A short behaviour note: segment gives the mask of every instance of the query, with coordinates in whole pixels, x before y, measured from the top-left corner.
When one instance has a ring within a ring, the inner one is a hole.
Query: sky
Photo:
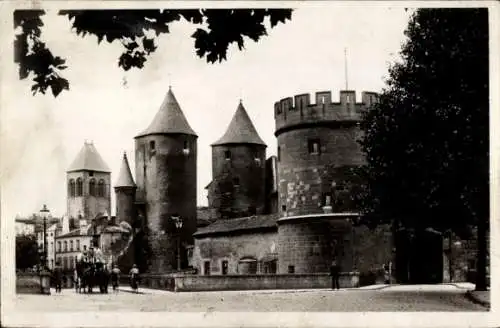
[[[358,102],[362,91],[381,91],[390,64],[398,58],[410,14],[401,7],[392,8],[373,5],[300,7],[293,12],[291,21],[277,26],[258,42],[246,40],[245,50],[239,52],[235,46],[230,48],[227,61],[211,65],[196,56],[191,35],[196,28],[186,23],[171,24],[170,33],[159,37],[157,51],[151,55],[142,70],[124,71],[116,65],[123,48],[118,42],[98,44],[94,36],[81,37],[72,32],[69,21],[52,10],[44,18],[43,37],[54,54],[66,58],[68,67],[62,75],[70,81],[70,90],[55,98],[50,94],[33,96],[30,90],[32,81],[15,79],[5,86],[2,113],[2,213],[4,217],[26,216],[39,211],[44,203],[55,217],[66,213],[66,170],[86,140],[91,140],[112,171],[112,183],[116,181],[124,151],[128,156],[133,175],[135,170],[134,155],[134,137],[148,126],[161,105],[170,85],[190,125],[198,135],[198,163],[197,202],[199,206],[207,205],[205,186],[211,181],[211,144],[223,135],[241,99],[260,136],[267,144],[267,156],[275,155],[277,146],[274,134],[274,102],[293,95],[328,90],[332,91],[334,101],[338,101],[338,92],[346,87],[344,49],[347,49],[348,88],[356,91]],[[15,76],[17,67],[12,66],[9,74]],[[115,213],[114,191],[112,197],[112,214]]]

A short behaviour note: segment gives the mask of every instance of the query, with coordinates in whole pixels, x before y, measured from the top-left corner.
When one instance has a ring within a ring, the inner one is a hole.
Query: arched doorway
[[[256,274],[257,272],[257,259],[253,257],[242,257],[238,262],[238,273],[241,274]]]

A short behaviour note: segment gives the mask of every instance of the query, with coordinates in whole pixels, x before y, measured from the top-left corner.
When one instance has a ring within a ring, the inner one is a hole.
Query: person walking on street
[[[111,277],[113,290],[114,292],[118,292],[119,283],[120,275],[121,272],[117,265],[114,265],[112,270],[111,273]]]
[[[129,273],[130,281],[131,286],[132,290],[138,293],[138,287],[139,271],[136,264],[135,263]]]
[[[340,289],[339,282],[340,268],[338,264],[336,259],[334,259],[331,264],[330,269],[330,274],[332,282],[332,290],[339,289]]]
[[[56,262],[56,265],[53,270],[53,276],[55,284],[56,293],[61,293],[62,287],[62,269],[60,265],[60,262]]]

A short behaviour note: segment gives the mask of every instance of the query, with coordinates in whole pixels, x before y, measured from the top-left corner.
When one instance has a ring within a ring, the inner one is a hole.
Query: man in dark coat
[[[332,281],[332,290],[339,289],[340,289],[339,282],[340,271],[340,267],[336,259],[334,259],[331,264],[330,269],[330,274]]]
[[[60,293],[62,288],[62,275],[63,277],[62,269],[59,262],[57,262],[56,265],[53,270],[53,277],[55,284],[56,293]]]

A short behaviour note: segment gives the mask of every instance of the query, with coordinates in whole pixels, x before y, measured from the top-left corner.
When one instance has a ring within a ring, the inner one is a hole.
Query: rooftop
[[[240,102],[236,111],[225,133],[219,140],[215,142],[212,146],[227,144],[251,144],[266,145],[260,137],[257,132],[255,127],[252,122],[246,110],[240,100]]]
[[[78,154],[73,162],[68,169],[67,172],[82,171],[84,170],[89,171],[93,171],[109,173],[111,172],[109,168],[98,152],[96,148],[92,142],[85,142],[84,145]]]
[[[190,126],[170,87],[163,102],[149,127],[137,136],[135,138],[153,134],[173,134],[175,133],[192,135],[196,136],[196,134]]]
[[[134,187],[136,186],[133,179],[130,167],[128,161],[126,153],[124,153],[122,161],[122,165],[119,174],[115,187]]]
[[[272,229],[277,227],[277,223],[276,223],[279,218],[279,213],[274,214],[264,215],[259,215],[247,217],[232,219],[218,220],[211,224],[205,227],[199,229],[193,236],[196,237],[215,234],[228,234],[238,232],[261,229]]]

